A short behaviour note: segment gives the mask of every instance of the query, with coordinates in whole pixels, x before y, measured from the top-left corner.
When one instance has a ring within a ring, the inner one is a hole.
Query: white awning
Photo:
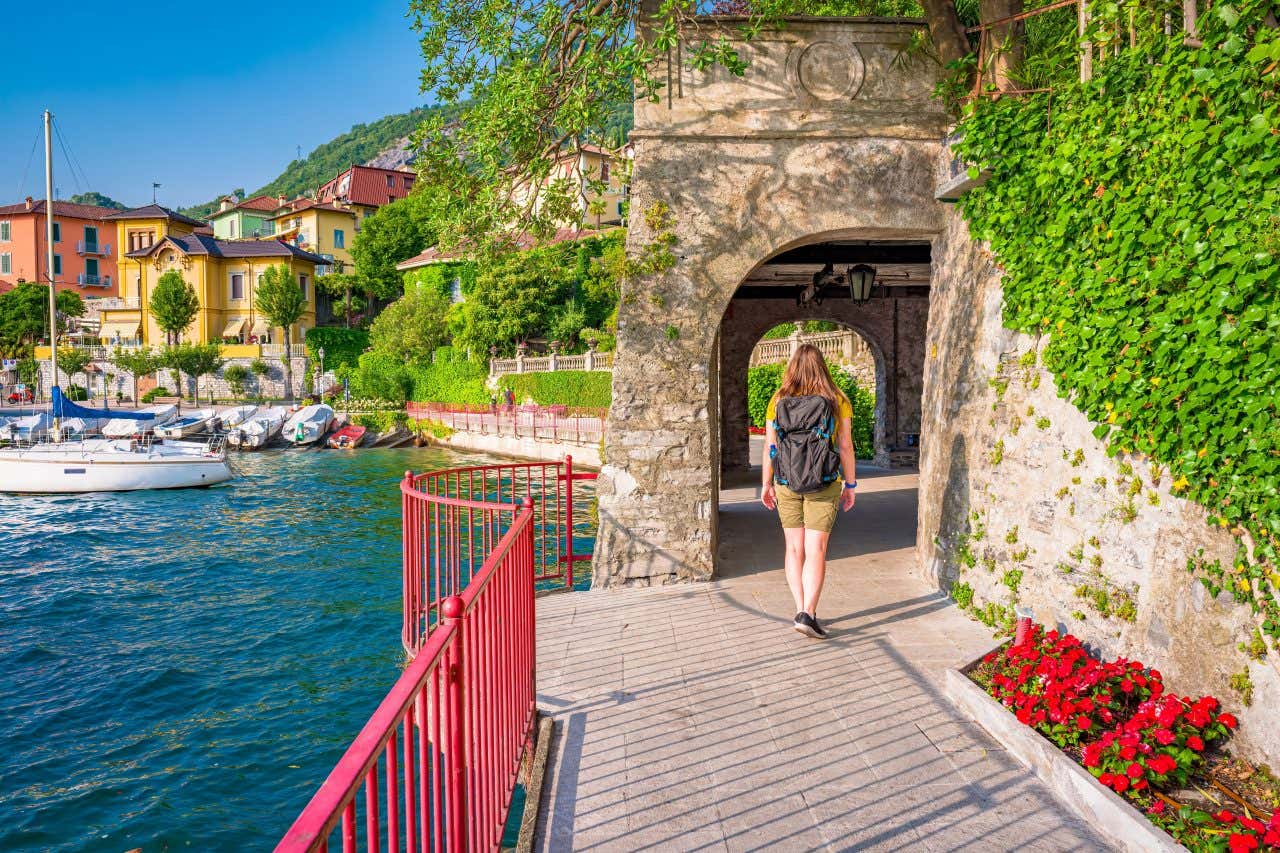
[[[239,337],[247,321],[242,318],[237,318],[229,321],[223,331],[221,337],[225,338],[232,337]]]
[[[97,336],[101,339],[112,339],[118,336],[122,339],[132,340],[139,335],[141,327],[141,318],[127,320],[123,319],[114,319],[103,321]]]
[[[269,328],[264,317],[257,317],[254,321],[251,332],[251,334],[260,337],[262,337],[269,334]]]

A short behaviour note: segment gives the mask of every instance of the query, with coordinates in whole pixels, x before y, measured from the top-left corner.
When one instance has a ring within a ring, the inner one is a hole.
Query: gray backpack
[[[774,425],[778,442],[769,452],[773,460],[776,482],[799,494],[817,492],[840,477],[840,461],[832,440],[835,433],[835,419],[832,403],[822,395],[782,397],[777,401]]]

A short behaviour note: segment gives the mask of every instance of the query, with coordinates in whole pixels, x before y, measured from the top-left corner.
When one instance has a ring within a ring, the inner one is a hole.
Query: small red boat
[[[328,447],[336,449],[352,449],[358,447],[362,442],[367,431],[366,427],[354,424],[350,424],[333,432],[327,439]]]

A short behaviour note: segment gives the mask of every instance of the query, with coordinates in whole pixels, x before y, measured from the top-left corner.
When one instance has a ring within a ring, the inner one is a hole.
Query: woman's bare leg
[[[801,575],[802,599],[802,611],[816,617],[816,609],[825,578],[826,554],[830,533],[812,530],[803,530],[803,563]]]
[[[802,528],[784,528],[785,546],[784,570],[786,579],[796,605],[795,610],[799,612],[805,609],[803,605],[804,600],[802,580],[803,568],[805,560],[805,545],[806,531]]]

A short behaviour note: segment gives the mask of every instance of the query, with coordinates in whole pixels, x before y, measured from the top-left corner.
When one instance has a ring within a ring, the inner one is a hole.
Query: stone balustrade
[[[847,330],[806,334],[799,333],[798,329],[789,337],[760,340],[751,353],[750,366],[754,367],[765,364],[786,363],[802,343],[816,346],[829,362],[848,365],[864,363],[871,364],[872,358],[868,345],[854,332]]]
[[[504,375],[541,372],[612,370],[614,356],[613,352],[600,352],[590,348],[586,353],[578,355],[563,355],[553,352],[546,356],[529,357],[519,351],[514,359],[490,359],[489,375],[492,380]]]

